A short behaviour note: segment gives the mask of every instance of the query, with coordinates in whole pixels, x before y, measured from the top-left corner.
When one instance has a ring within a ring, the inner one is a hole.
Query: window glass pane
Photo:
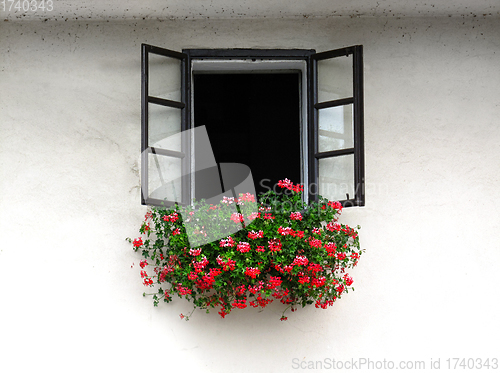
[[[319,109],[318,118],[318,142],[319,152],[330,151],[340,149],[353,148],[353,104],[348,105]]]
[[[181,101],[181,60],[164,56],[149,53],[149,69],[148,92],[149,96],[150,96],[177,101]]]
[[[319,194],[324,197],[334,201],[346,200],[347,198],[346,193],[348,193],[350,199],[354,198],[354,154],[322,159],[319,160]]]
[[[170,201],[174,201],[181,202],[182,191],[181,176],[181,159],[157,154],[148,153],[148,187],[149,197],[162,200],[166,199]]]
[[[351,97],[353,97],[353,63],[352,54],[348,56],[342,56],[318,61],[318,102],[322,102]]]
[[[148,105],[148,146],[177,151],[181,151],[181,147],[180,136],[172,136],[181,132],[181,109],[163,106],[150,103]]]

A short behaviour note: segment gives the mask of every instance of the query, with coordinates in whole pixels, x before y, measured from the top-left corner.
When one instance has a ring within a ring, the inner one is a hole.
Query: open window
[[[217,162],[239,162],[250,166],[257,191],[272,187],[280,179],[287,177],[305,185],[305,199],[315,200],[319,194],[332,200],[340,200],[344,206],[364,206],[363,99],[363,76],[362,45],[319,53],[313,50],[187,49],[181,53],[147,45],[142,45],[142,203],[153,205],[180,203],[188,203],[194,198],[209,198],[199,193],[201,189],[197,183],[195,140],[182,134],[201,126],[206,127]],[[229,144],[231,149],[224,149],[224,144]]]

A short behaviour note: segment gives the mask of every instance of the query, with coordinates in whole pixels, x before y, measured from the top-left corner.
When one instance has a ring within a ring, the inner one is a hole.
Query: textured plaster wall
[[[112,371],[286,372],[293,371],[292,358],[306,361],[327,359],[422,360],[429,366],[430,359],[457,357],[499,357],[497,338],[500,331],[498,292],[500,278],[498,170],[499,148],[500,26],[497,18],[445,18],[401,19],[256,20],[107,22],[1,22],[0,27],[0,295],[0,361],[6,372],[49,371],[59,372]],[[308,308],[292,314],[288,322],[279,322],[281,307],[274,305],[259,314],[255,309],[235,312],[222,321],[216,313],[206,315],[197,311],[187,324],[178,315],[191,309],[184,301],[153,308],[150,298],[143,299],[137,255],[123,238],[135,235],[146,209],[139,202],[140,102],[140,42],[176,49],[201,47],[290,48],[314,48],[319,51],[355,44],[365,45],[365,116],[367,207],[344,210],[342,222],[361,225],[361,243],[367,251],[353,273],[355,290],[327,311]]]

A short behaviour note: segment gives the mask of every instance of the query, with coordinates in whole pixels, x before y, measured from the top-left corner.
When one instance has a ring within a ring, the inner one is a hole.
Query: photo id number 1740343
[[[475,358],[447,358],[446,361],[446,366],[448,370],[463,369],[475,370],[484,369],[499,369],[498,358],[489,358],[483,359],[479,358],[473,359]]]
[[[45,11],[51,12],[54,8],[53,4],[53,0],[0,0],[0,9],[4,12],[14,13],[19,12],[23,13],[32,12],[40,12],[38,11],[47,12]]]

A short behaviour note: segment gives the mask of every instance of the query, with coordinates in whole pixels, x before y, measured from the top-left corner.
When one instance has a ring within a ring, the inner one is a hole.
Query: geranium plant
[[[190,300],[196,308],[209,310],[216,307],[222,319],[235,308],[258,307],[263,308],[275,300],[285,305],[281,320],[286,320],[285,311],[312,304],[324,310],[352,288],[353,279],[345,270],[357,265],[361,252],[357,230],[337,221],[342,209],[341,204],[320,197],[318,201],[306,205],[302,198],[303,187],[286,180],[278,182],[279,192],[269,191],[261,196],[258,203],[251,194],[240,194],[239,198],[225,198],[217,205],[200,202],[188,207],[154,208],[148,211],[140,229],[141,237],[132,240],[134,251],[140,251],[144,258],[140,263],[142,280],[145,286],[157,288],[152,294],[155,307],[161,301],[171,303],[173,294]],[[188,316],[181,314],[181,318],[189,319],[191,312]]]

